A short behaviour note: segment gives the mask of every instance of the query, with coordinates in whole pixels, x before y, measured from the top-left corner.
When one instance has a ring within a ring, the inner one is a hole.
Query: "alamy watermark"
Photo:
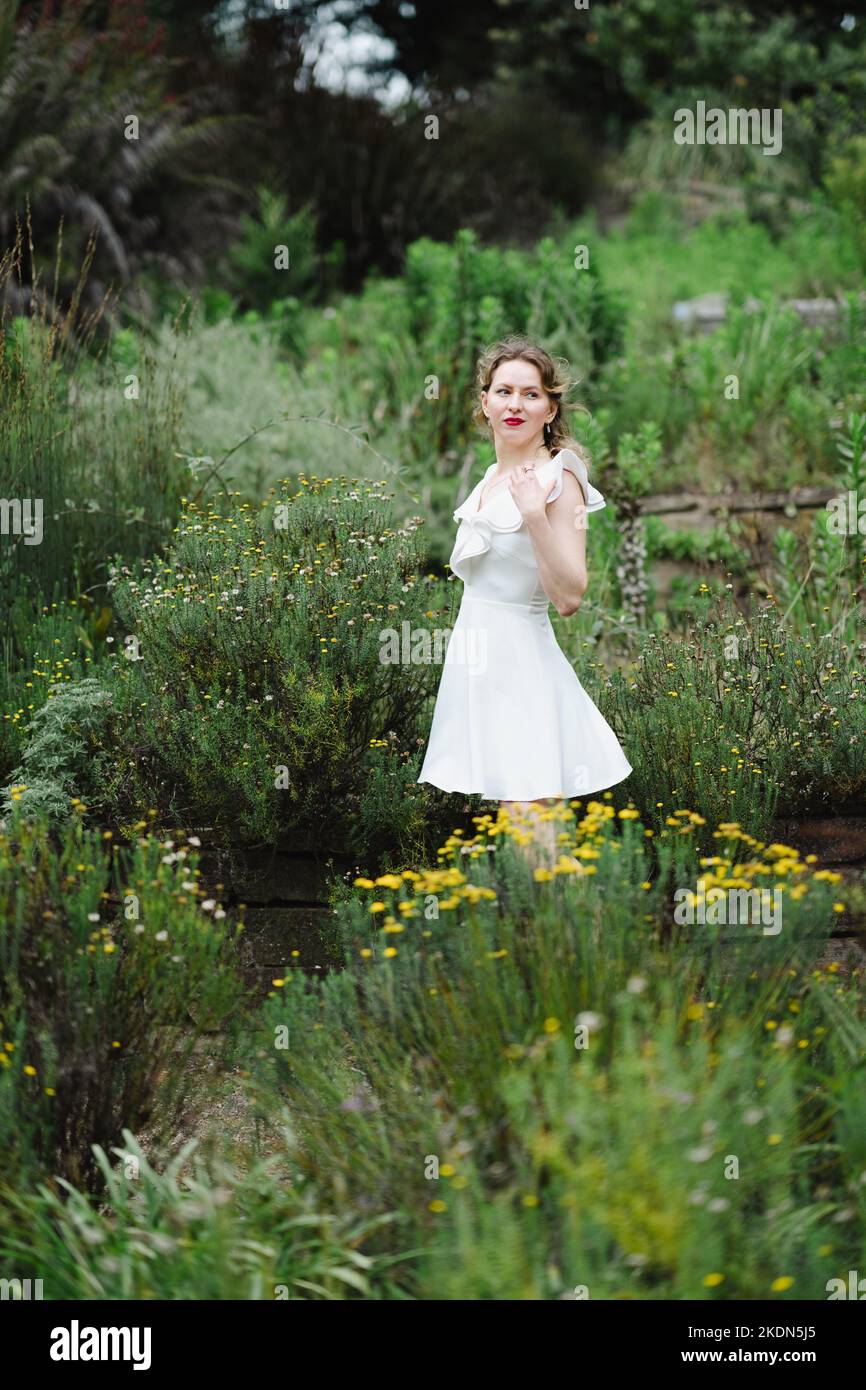
[[[30,1280],[30,1278],[22,1279],[16,1277],[11,1279],[0,1278],[0,1300],[43,1300],[43,1279]]]
[[[847,1285],[843,1278],[839,1277],[829,1279],[825,1285],[829,1301],[848,1299],[858,1301],[866,1301],[866,1278],[860,1277],[858,1271],[849,1269]]]
[[[866,497],[860,498],[855,490],[849,490],[827,501],[826,506],[826,529],[829,535],[866,535]]]
[[[43,499],[17,498],[9,499],[1,498],[0,503],[0,535],[16,535],[23,536],[25,545],[39,545],[43,538]]]
[[[674,114],[674,142],[680,145],[761,144],[765,156],[777,155],[782,150],[782,108],[733,108],[726,110],[712,106],[708,111],[705,101],[699,100],[694,111],[690,108],[678,108]]]
[[[69,1327],[60,1325],[52,1329],[49,1356],[52,1361],[120,1361],[131,1362],[135,1371],[149,1369],[151,1364],[151,1328],[135,1326],[81,1326],[77,1319],[73,1319]]]
[[[779,933],[782,925],[783,897],[782,891],[778,886],[771,893],[769,889],[725,889],[718,885],[706,889],[706,880],[700,877],[697,882],[697,894],[686,888],[674,890],[674,921],[679,925],[724,925],[763,922],[763,935],[775,935]]]
[[[473,673],[482,674],[487,670],[487,629],[462,623],[454,628],[437,629],[413,628],[408,620],[403,620],[399,631],[392,627],[381,629],[379,633],[379,660],[381,664],[408,665],[444,663],[467,666]]]

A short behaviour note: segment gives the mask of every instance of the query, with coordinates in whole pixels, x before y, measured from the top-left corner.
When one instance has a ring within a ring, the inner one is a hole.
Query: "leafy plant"
[[[78,815],[55,836],[42,818],[15,816],[0,829],[0,1152],[6,1180],[48,1170],[90,1187],[99,1177],[91,1145],[114,1143],[124,1124],[136,1128],[148,1118],[160,1082],[163,1122],[170,1124],[184,1085],[182,1061],[201,1031],[226,1021],[240,1002],[240,984],[232,963],[232,931],[208,913],[197,882],[197,856],[184,847],[161,844],[149,835],[116,855],[99,831],[85,829]]]
[[[115,566],[111,588],[131,660],[116,660],[112,685],[119,711],[113,741],[119,771],[112,793],[118,815],[156,805],[185,824],[212,824],[234,838],[273,841],[291,831],[299,841],[347,846],[364,855],[395,841],[407,846],[421,839],[429,797],[415,782],[420,746],[426,736],[428,706],[438,675],[436,660],[414,659],[404,631],[423,643],[434,632],[417,569],[420,553],[419,518],[394,528],[388,496],[380,484],[302,476],[295,492],[285,480],[258,515],[237,497],[203,508],[189,501],[169,555],[132,570]],[[376,786],[376,818],[361,808]]]
[[[864,268],[866,268],[866,233],[863,226],[866,221],[866,135],[860,134],[852,137],[847,143],[831,160],[824,181],[831,200],[843,216],[854,234]]]
[[[112,754],[103,746],[102,737],[107,728],[112,696],[94,677],[59,688],[33,715],[20,766],[11,774],[11,784],[2,790],[3,811],[9,812],[17,807],[21,814],[34,818],[44,816],[54,820],[68,818],[72,813],[72,792],[86,792],[91,787],[99,789],[103,796],[113,762]]]
[[[713,594],[701,584],[684,639],[669,633],[648,635],[632,668],[613,672],[604,713],[629,744],[633,793],[666,817],[671,807],[698,805],[709,819],[750,821],[759,835],[767,832],[774,817],[816,811],[862,795],[866,786],[862,748],[866,730],[866,697],[857,645],[828,630],[801,635],[773,597],[761,602],[751,594],[747,615],[738,611],[728,590]]]

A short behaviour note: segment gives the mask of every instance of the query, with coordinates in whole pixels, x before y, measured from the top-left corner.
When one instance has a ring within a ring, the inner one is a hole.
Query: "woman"
[[[551,601],[563,617],[577,613],[588,585],[585,550],[587,513],[605,506],[604,497],[590,484],[581,448],[569,435],[562,414],[562,397],[569,383],[547,352],[524,337],[512,336],[493,346],[479,361],[480,408],[493,435],[497,458],[453,516],[460,523],[449,565],[465,586],[445,659],[427,748],[419,779],[449,792],[475,793],[499,802],[511,816],[530,816],[551,854],[555,847],[555,822],[541,820],[546,804],[604,789],[624,779],[632,771],[617,738],[585,690],[556,641],[547,610]]]

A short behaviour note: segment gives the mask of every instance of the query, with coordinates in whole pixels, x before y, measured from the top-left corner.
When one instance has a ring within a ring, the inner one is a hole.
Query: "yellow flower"
[[[392,947],[388,947],[384,949],[383,955],[388,958],[396,956],[397,952],[396,948]]]
[[[561,1025],[559,1020],[554,1017],[549,1017],[544,1020],[543,1028],[546,1033],[551,1034],[560,1030]]]
[[[428,1204],[428,1208],[431,1212],[438,1213],[444,1212],[447,1208],[447,1204],[440,1199],[434,1199]]]
[[[439,1171],[440,1176],[449,1177],[455,1175],[456,1171],[453,1165],[446,1163],[440,1166]]]
[[[26,1075],[33,1076],[37,1075],[37,1071],[36,1068],[29,1064],[28,1064],[23,1067],[23,1070]]]
[[[775,1292],[785,1291],[793,1285],[794,1279],[789,1276],[780,1276],[773,1281],[771,1285],[771,1290]]]
[[[703,1281],[703,1285],[707,1287],[715,1287],[722,1283],[725,1277],[724,1274],[717,1272],[711,1272],[704,1276]]]
[[[378,913],[386,910],[385,904],[381,902],[374,902],[369,905],[368,911],[372,913]]]
[[[359,877],[353,881],[353,886],[361,888],[370,888],[374,886],[373,881],[367,878]]]
[[[375,879],[375,886],[384,886],[392,889],[396,889],[402,887],[402,880],[399,876],[392,874],[387,874]]]
[[[523,1206],[530,1207],[535,1207],[539,1205],[539,1198],[534,1194],[526,1194],[521,1200]]]

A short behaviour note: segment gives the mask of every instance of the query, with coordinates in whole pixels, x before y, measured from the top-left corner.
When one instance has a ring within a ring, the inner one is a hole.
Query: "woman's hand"
[[[533,467],[529,465],[518,465],[509,476],[508,485],[511,495],[523,518],[527,520],[545,513],[547,499],[553,489],[555,480],[553,478],[546,489],[537,481]]]

